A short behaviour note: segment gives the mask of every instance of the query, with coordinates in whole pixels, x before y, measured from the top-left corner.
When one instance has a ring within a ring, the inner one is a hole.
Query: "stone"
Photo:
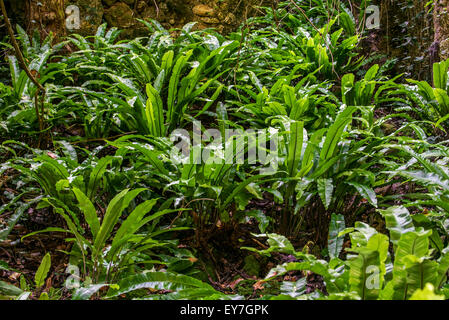
[[[223,33],[225,29],[225,26],[223,25],[219,25],[215,27],[218,33]]]
[[[147,6],[146,2],[144,1],[139,1],[137,5],[137,8],[136,8],[138,12],[140,12],[144,11]]]
[[[166,3],[164,2],[160,4],[159,3],[159,8],[161,11],[165,11],[168,10],[168,7]]]
[[[211,27],[201,22],[198,22],[194,27],[192,30],[203,30],[208,28]]]
[[[107,22],[110,27],[116,27],[121,29],[125,29],[130,27],[135,24],[134,13],[128,5],[122,2],[120,2],[115,4],[111,7],[105,11],[104,15]]]
[[[230,3],[228,1],[224,1],[219,4],[221,10],[224,11],[228,11],[230,6]]]
[[[202,16],[201,21],[207,24],[217,24],[221,22],[216,18],[207,17],[203,17]]]
[[[200,4],[201,5],[196,5],[192,10],[195,15],[202,17],[211,17],[215,15],[215,10],[212,8],[206,5]]]
[[[244,265],[243,269],[248,275],[253,276],[259,276],[260,270],[260,265],[257,259],[252,255],[249,255],[245,257],[244,261]]]
[[[107,6],[109,7],[116,3],[117,0],[103,0],[103,3]]]
[[[224,23],[228,24],[232,24],[235,23],[236,19],[235,15],[231,13],[229,13],[224,20]]]
[[[42,20],[46,22],[51,22],[56,20],[57,16],[55,12],[48,12],[43,15]]]

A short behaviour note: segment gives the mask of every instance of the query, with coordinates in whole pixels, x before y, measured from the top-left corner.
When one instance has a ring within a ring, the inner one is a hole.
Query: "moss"
[[[265,282],[262,286],[263,288],[259,290],[255,290],[254,287],[257,281],[255,280],[245,280],[238,283],[236,287],[236,293],[245,297],[251,297],[255,294],[258,296],[274,295],[278,295],[280,292],[280,282],[276,280]]]
[[[260,273],[260,265],[258,260],[252,255],[248,255],[244,260],[244,271],[249,275],[258,277]]]

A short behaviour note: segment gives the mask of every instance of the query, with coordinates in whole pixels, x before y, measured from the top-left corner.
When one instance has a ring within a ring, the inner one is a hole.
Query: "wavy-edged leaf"
[[[106,286],[110,286],[107,284],[94,284],[87,287],[83,287],[76,289],[76,290],[72,297],[72,300],[88,300],[96,293],[102,288]]]
[[[107,240],[111,237],[114,226],[115,226],[124,210],[137,195],[147,189],[143,188],[139,188],[131,191],[129,189],[125,189],[112,199],[108,206],[97,236],[94,242],[94,247],[98,253],[102,248],[103,248]]]
[[[344,238],[338,236],[345,228],[345,224],[344,215],[332,213],[331,218],[329,229],[328,244],[328,249],[329,255],[331,259],[338,258],[343,246]]]
[[[350,267],[349,280],[351,291],[356,291],[362,300],[374,300],[378,298],[380,289],[378,286],[379,282],[377,279],[376,271],[378,270],[380,262],[379,259],[379,252],[377,251],[366,248],[360,248],[358,252],[359,253],[357,257],[352,259],[349,263]]]
[[[321,151],[320,156],[320,162],[323,162],[333,157],[337,146],[340,141],[343,132],[346,127],[352,120],[352,115],[355,111],[357,107],[349,106],[340,113],[337,117],[335,121],[330,127],[326,135],[326,138]]]
[[[34,280],[35,280],[36,287],[39,288],[44,285],[45,281],[46,278],[51,266],[51,258],[50,253],[47,253],[42,260],[40,265],[37,271],[36,272]]]
[[[89,226],[92,234],[95,239],[100,229],[100,224],[95,207],[86,195],[79,189],[75,187],[72,189],[78,201],[80,208],[84,215],[85,219]]]
[[[140,274],[133,275],[123,279],[118,283],[119,289],[111,288],[106,296],[110,298],[114,297],[140,289],[166,290],[174,292],[181,291],[185,289],[196,289],[200,288],[215,291],[215,290],[212,286],[197,279],[184,275],[165,272],[149,272]]]
[[[400,206],[392,206],[387,209],[383,210],[378,210],[385,219],[387,228],[390,232],[390,238],[392,243],[396,245],[403,234],[410,232],[415,230],[414,224],[409,212],[406,207]]]
[[[317,180],[317,185],[318,193],[323,203],[325,208],[328,209],[332,201],[332,197],[334,188],[333,180],[330,178],[321,178]]]
[[[0,281],[0,293],[3,295],[11,297],[15,297],[21,295],[24,291],[21,289],[11,284],[7,283],[3,281]]]
[[[292,177],[296,176],[298,172],[298,166],[301,159],[302,149],[304,138],[304,123],[301,121],[295,121],[290,124],[290,137],[288,153],[287,160],[287,164],[289,176]]]
[[[344,183],[346,183],[353,186],[361,196],[367,200],[370,204],[377,208],[377,199],[376,194],[373,189],[363,184],[358,183],[350,181],[348,181]]]

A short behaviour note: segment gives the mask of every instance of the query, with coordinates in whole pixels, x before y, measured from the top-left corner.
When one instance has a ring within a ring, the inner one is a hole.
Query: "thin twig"
[[[15,37],[14,31],[7,14],[6,8],[4,2],[4,0],[0,0],[0,5],[1,11],[4,17],[5,23],[7,27],[9,35],[11,39],[19,65],[25,72],[30,80],[36,85],[37,89],[35,99],[35,106],[36,114],[39,124],[39,128],[41,132],[45,129],[44,124],[43,118],[44,110],[44,104],[46,92],[44,87],[41,84],[31,72],[25,61],[24,57],[21,51],[18,43]],[[39,102],[38,97],[39,93],[42,93],[41,102],[41,112],[39,109]],[[39,139],[39,147],[41,143],[41,136]]]
[[[324,41],[324,44],[328,50],[331,57],[332,63],[332,70],[337,76],[339,79],[339,76],[335,69],[334,63],[335,61],[333,55],[333,54],[327,43],[326,39],[319,29],[317,28],[307,15],[306,13],[294,0],[290,0],[291,3],[298,9],[311,25],[319,34]]]
[[[155,5],[157,17],[159,17],[159,13],[160,11],[157,3],[156,0],[153,0],[154,5]],[[137,0],[136,1],[137,3]]]
[[[8,17],[7,14],[6,8],[3,0],[0,0],[0,5],[2,13],[4,17],[6,26],[7,26],[8,32],[10,36],[20,67],[25,71],[27,75],[33,83],[37,86],[39,90],[45,92],[44,88],[37,80],[33,75],[26,64],[23,55],[17,42],[15,38],[14,32],[12,26]]]

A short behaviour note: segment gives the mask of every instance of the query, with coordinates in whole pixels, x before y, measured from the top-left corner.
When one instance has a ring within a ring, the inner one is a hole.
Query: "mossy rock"
[[[243,270],[249,275],[258,277],[260,273],[260,264],[258,260],[252,255],[248,255],[244,260],[244,265]]]
[[[243,296],[247,297],[252,295],[254,291],[253,285],[254,285],[256,281],[252,280],[244,280],[237,284],[236,289],[238,294]]]
[[[115,4],[111,7],[105,11],[104,16],[109,26],[114,27],[121,29],[125,29],[130,27],[134,25],[135,21],[134,20],[134,14],[131,8],[127,4],[120,2]]]
[[[237,294],[247,297],[253,296],[254,292],[254,284],[258,281],[256,280],[244,280],[240,282],[239,282],[236,287]],[[275,296],[279,294],[280,292],[280,282],[276,280],[274,280],[263,283],[263,289],[261,290],[257,290],[257,294],[265,296],[266,295],[271,295]]]

